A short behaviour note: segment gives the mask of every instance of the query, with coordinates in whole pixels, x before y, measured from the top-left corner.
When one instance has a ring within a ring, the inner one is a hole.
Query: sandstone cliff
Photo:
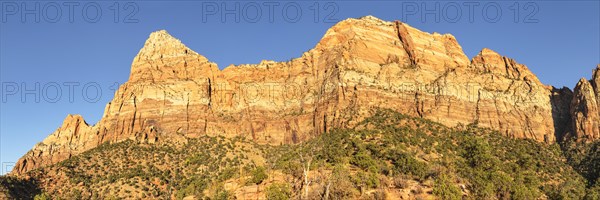
[[[566,137],[574,138],[582,140],[595,140],[600,138],[600,88],[598,88],[600,83],[600,65],[593,71],[592,80],[588,80],[581,78],[574,89],[573,98],[570,105],[571,121],[571,126],[567,133]]]
[[[88,126],[80,116],[68,116],[61,128],[37,145],[19,160],[12,173],[18,175],[33,169],[61,161],[103,143],[132,139],[142,142],[186,142],[186,138],[207,135],[242,136],[260,143],[277,144],[298,143],[335,127],[349,127],[368,116],[374,107],[389,108],[400,112],[433,120],[449,126],[473,123],[501,131],[505,136],[530,139],[551,143],[561,138],[567,128],[553,119],[571,120],[570,113],[577,113],[573,119],[575,135],[591,135],[597,139],[598,108],[598,76],[590,83],[582,83],[575,92],[571,106],[565,104],[569,90],[561,92],[543,84],[523,65],[486,48],[470,61],[453,35],[423,32],[400,22],[388,22],[369,16],[358,19],[348,19],[340,22],[328,30],[316,46],[298,58],[285,62],[264,61],[258,64],[231,66],[221,70],[206,58],[190,49],[165,31],[152,33],[132,63],[130,78],[116,91],[114,99],[107,105],[102,119],[95,126]]]

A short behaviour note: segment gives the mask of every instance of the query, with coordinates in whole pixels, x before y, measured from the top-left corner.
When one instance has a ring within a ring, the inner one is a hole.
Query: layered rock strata
[[[488,49],[484,49],[470,61],[453,35],[423,32],[400,22],[387,22],[370,16],[357,19],[348,19],[340,22],[328,30],[318,44],[300,57],[286,62],[264,61],[258,64],[231,66],[221,70],[206,58],[190,49],[165,31],[152,33],[132,63],[130,78],[116,91],[114,99],[107,105],[102,119],[91,127],[79,116],[69,116],[60,128],[38,144],[18,161],[12,173],[19,174],[63,160],[104,143],[132,139],[142,142],[186,142],[185,138],[205,135],[240,136],[262,143],[275,145],[297,143],[323,133],[332,128],[351,128],[357,122],[370,115],[374,108],[385,108],[436,121],[449,126],[473,124],[498,130],[508,137],[533,139],[542,142],[552,143],[572,129],[555,120],[559,118],[573,124],[575,136],[589,135],[598,138],[598,76],[590,83],[581,83],[572,95],[573,101],[568,98],[570,90],[559,90],[541,83],[527,67]]]

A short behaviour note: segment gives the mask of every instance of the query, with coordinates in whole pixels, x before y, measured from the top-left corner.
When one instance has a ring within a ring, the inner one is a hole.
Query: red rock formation
[[[86,123],[80,115],[68,115],[63,122],[62,126],[53,133],[51,134],[41,142],[35,145],[33,149],[27,153],[27,155],[20,159],[13,171],[20,172],[28,171],[34,169],[39,166],[44,166],[62,161],[71,157],[71,155],[81,153],[83,149],[89,149],[99,145],[93,142],[91,133],[93,132],[92,128]]]
[[[264,61],[258,64],[231,66],[220,71],[216,64],[188,48],[165,31],[152,33],[132,63],[130,78],[116,91],[114,99],[107,105],[102,120],[90,128],[79,116],[75,123],[68,119],[62,128],[37,145],[18,161],[12,174],[22,174],[30,170],[60,161],[104,143],[132,139],[142,142],[186,142],[185,138],[206,135],[240,136],[270,144],[297,143],[322,133],[333,127],[350,127],[371,113],[377,107],[393,109],[411,115],[434,120],[449,126],[474,123],[495,129],[510,137],[527,138],[549,142],[555,142],[551,87],[544,85],[525,67],[486,48],[470,62],[454,37],[448,34],[426,33],[399,22],[393,23],[369,16],[358,19],[343,20],[329,29],[315,48],[288,62]]]
[[[570,107],[571,115],[571,130],[566,136],[570,138],[574,138],[578,140],[589,140],[587,141],[595,140],[600,138],[600,89],[597,87],[600,82],[600,64],[593,72],[592,80],[587,80],[583,78],[576,85]]]

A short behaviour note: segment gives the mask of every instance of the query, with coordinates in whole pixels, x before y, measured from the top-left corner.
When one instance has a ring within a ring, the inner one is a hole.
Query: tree
[[[311,149],[312,150],[308,152],[307,155],[301,155],[303,154],[299,153],[300,160],[302,164],[303,170],[303,176],[304,180],[303,185],[304,191],[303,195],[303,199],[308,199],[309,187],[312,181],[310,180],[309,179],[310,166],[313,160],[314,155],[314,151]]]

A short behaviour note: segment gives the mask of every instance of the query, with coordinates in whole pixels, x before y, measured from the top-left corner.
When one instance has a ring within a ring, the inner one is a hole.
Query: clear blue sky
[[[130,4],[120,0],[117,7],[114,1],[81,2],[77,5],[63,2],[35,1],[20,2],[0,1],[0,74],[3,98],[0,109],[0,162],[8,167],[33,146],[55,130],[68,113],[81,114],[90,125],[96,123],[102,115],[105,104],[113,97],[113,83],[124,83],[128,78],[131,62],[151,32],[161,29],[165,29],[196,51],[219,65],[221,69],[230,64],[257,63],[264,59],[282,61],[297,57],[314,46],[327,29],[341,19],[371,15],[387,20],[401,20],[423,31],[454,34],[467,55],[470,59],[486,46],[527,66],[546,84],[573,87],[580,77],[590,78],[592,69],[600,62],[600,1],[554,1],[529,3],[525,1],[487,1],[474,5],[463,2],[454,3],[447,1],[408,2],[380,1],[318,2],[319,15],[315,15],[315,1],[286,1],[274,6],[274,1],[254,1],[258,4],[242,1],[227,1],[224,5],[219,2],[165,1],[137,2]],[[22,84],[30,90],[34,90],[36,82],[41,85],[37,92],[41,102],[36,103],[34,94],[27,94],[24,102],[21,98]],[[235,9],[235,3],[239,3],[239,23],[233,14],[225,15],[225,21],[220,20],[224,9]],[[73,82],[79,83],[74,89],[71,103],[67,84]],[[99,86],[102,92],[100,98],[95,98],[96,91],[94,86]],[[87,99],[82,94],[82,89],[88,83]],[[61,96],[57,96],[56,85],[61,86]],[[13,95],[15,83],[21,91]],[[96,9],[103,13],[96,19]],[[296,17],[298,8],[303,13]],[[258,5],[262,14],[257,15]],[[272,23],[269,14],[273,10]],[[40,7],[35,11],[36,2]],[[498,16],[496,10],[502,10]]]

